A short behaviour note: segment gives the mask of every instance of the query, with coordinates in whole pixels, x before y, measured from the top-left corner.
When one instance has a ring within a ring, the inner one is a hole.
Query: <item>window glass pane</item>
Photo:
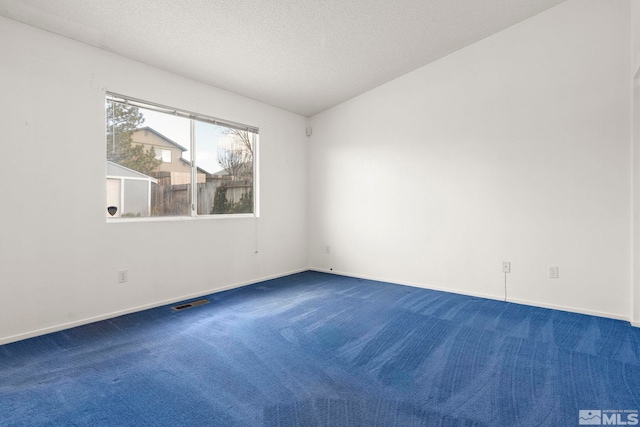
[[[198,202],[197,215],[222,214],[253,213],[254,209],[253,197],[254,149],[256,134],[250,132],[202,122],[196,122],[196,161],[198,168]]]
[[[161,150],[161,159],[163,163],[171,163],[171,151],[169,150]]]
[[[107,101],[107,128],[106,132],[107,154],[107,180],[119,179],[122,184],[118,187],[114,184],[108,185],[108,206],[114,206],[118,209],[113,216],[130,217],[171,216],[190,215],[191,198],[190,183],[191,170],[189,153],[190,137],[189,120],[138,107]],[[113,202],[120,201],[122,206]]]
[[[257,142],[257,133],[242,129],[242,125],[228,123],[223,125],[215,119],[156,106],[139,101],[107,96],[106,109],[107,124],[106,135],[107,167],[106,186],[107,217],[154,217],[254,213],[254,190],[255,150]]]
[[[166,149],[154,148],[155,152],[155,159],[160,160],[164,163],[171,163],[171,151]]]

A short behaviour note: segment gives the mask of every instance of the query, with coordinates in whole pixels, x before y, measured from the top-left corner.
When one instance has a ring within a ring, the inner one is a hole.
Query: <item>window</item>
[[[220,120],[202,115],[158,105],[114,94],[106,94],[106,214],[108,218],[136,217],[207,216],[226,214],[256,214],[255,182],[258,128]]]
[[[155,158],[163,163],[171,163],[171,151],[169,150],[158,148],[154,148],[155,152]]]

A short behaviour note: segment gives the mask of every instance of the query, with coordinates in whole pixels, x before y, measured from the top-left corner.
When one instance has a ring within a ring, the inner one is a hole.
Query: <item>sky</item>
[[[217,161],[217,149],[219,144],[223,144],[226,137],[222,131],[226,128],[207,123],[196,121],[196,139],[197,143],[196,162],[197,166],[212,174],[223,169]],[[148,126],[170,139],[188,149],[181,157],[190,160],[190,127],[189,120],[168,114],[140,108],[140,112],[143,113],[145,120],[142,126]]]

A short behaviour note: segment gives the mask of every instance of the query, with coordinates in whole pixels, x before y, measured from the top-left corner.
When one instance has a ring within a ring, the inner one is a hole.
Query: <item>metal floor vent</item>
[[[176,306],[172,307],[172,309],[177,311],[186,309],[205,304],[210,302],[206,299],[203,299],[195,301],[189,303],[183,304]]]

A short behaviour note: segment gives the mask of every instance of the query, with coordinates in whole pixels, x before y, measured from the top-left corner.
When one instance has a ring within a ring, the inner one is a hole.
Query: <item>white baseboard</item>
[[[464,295],[502,301],[504,296],[470,292],[454,289],[426,285],[421,283],[394,280],[387,278],[354,274],[319,268],[303,268],[275,275],[267,276],[243,282],[236,283],[217,288],[143,305],[62,324],[55,325],[10,336],[0,338],[0,345],[48,334],[100,321],[179,302],[249,285],[310,270],[325,273],[343,276],[390,283]],[[640,327],[640,321],[632,321],[626,317],[610,313],[556,305],[524,300],[508,299],[508,302],[544,308],[552,309],[613,319],[627,321],[634,327]]]
[[[51,326],[14,335],[0,338],[0,345],[6,344],[56,332],[100,321],[154,308],[208,295],[257,283],[310,270],[308,268],[304,268],[275,275],[267,276],[243,282],[236,283],[213,289],[156,302],[100,315],[70,322]]]
[[[575,313],[589,315],[591,316],[607,318],[624,321],[631,323],[629,317],[624,316],[612,313],[603,312],[573,307],[550,304],[533,301],[514,299],[510,299],[507,301],[519,304],[538,307],[551,309]]]
[[[392,279],[365,275],[354,274],[332,270],[330,270],[319,268],[310,268],[309,271],[314,271],[342,276],[362,279],[390,283],[426,289],[451,293],[495,300],[504,301],[504,297],[500,295],[493,295],[480,293],[476,293],[453,289],[426,285],[421,283],[406,281],[400,281]]]
[[[503,296],[469,292],[461,290],[427,285],[420,283],[401,281],[385,278],[366,276],[318,268],[310,268],[311,271],[315,271],[343,276],[391,283],[439,291],[490,299],[494,300],[505,301]],[[543,303],[535,301],[508,298],[506,302],[556,310],[612,319],[625,321],[629,322],[632,326],[640,327],[640,322],[632,322],[630,318],[616,314],[565,306]]]

